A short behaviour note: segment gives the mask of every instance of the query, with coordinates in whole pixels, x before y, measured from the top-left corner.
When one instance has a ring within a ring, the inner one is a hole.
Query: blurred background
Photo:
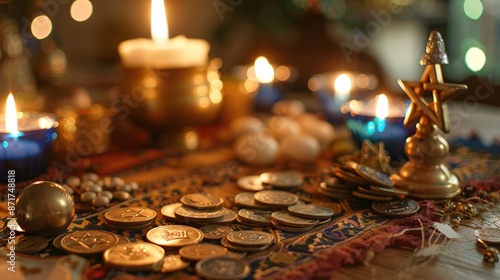
[[[417,79],[421,73],[419,62],[430,30],[438,30],[443,35],[451,64],[444,69],[447,78],[454,81],[463,81],[472,76],[485,77],[494,82],[500,80],[500,52],[498,46],[500,27],[500,2],[493,0],[349,0],[186,0],[165,0],[167,15],[171,37],[182,34],[188,37],[207,39],[211,44],[211,57],[220,57],[224,61],[223,72],[238,64],[251,63],[259,55],[265,55],[271,62],[295,65],[301,71],[301,77],[294,86],[299,90],[307,89],[305,81],[313,74],[328,71],[351,69],[374,72],[391,89],[397,91],[397,79]],[[69,71],[73,82],[95,81],[95,77],[113,79],[112,75],[119,62],[117,46],[123,40],[139,37],[150,37],[150,1],[140,0],[109,0],[105,1],[67,0],[0,0],[0,11],[3,19],[9,18],[17,24],[28,56],[35,57],[42,51],[44,41],[51,40],[66,56]],[[2,32],[4,44],[7,30],[4,25]]]
[[[374,75],[378,81],[377,89],[395,95],[404,95],[397,83],[398,79],[416,80],[420,78],[424,67],[419,64],[430,30],[437,30],[443,35],[450,64],[444,67],[445,81],[469,84],[469,91],[474,92],[481,88],[496,89],[496,84],[500,79],[500,2],[496,0],[257,0],[165,0],[170,37],[181,35],[208,40],[211,46],[210,58],[221,58],[222,64],[219,70],[223,77],[231,76],[238,65],[250,65],[259,56],[265,56],[272,64],[290,65],[294,71],[294,78],[281,85],[284,92],[308,95],[312,92],[310,78],[316,74],[339,71],[354,71]],[[70,101],[85,107],[90,101],[84,91],[91,89],[91,99],[108,98],[117,93],[101,92],[100,88],[120,84],[122,77],[117,45],[124,40],[141,37],[150,38],[150,0],[0,0],[0,101],[10,90],[20,94],[20,107],[53,110]],[[479,98],[480,102],[500,105],[498,94],[489,94],[484,98]]]

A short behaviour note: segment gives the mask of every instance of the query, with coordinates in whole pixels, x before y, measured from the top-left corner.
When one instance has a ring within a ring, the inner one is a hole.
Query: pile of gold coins
[[[205,225],[210,224],[229,224],[234,222],[237,216],[236,212],[230,209],[223,207],[223,199],[215,194],[205,193],[194,193],[185,195],[180,199],[180,203],[169,204],[162,207],[161,212],[164,218],[170,221],[185,224]]]
[[[405,197],[409,193],[405,190],[395,188],[393,183],[390,179],[388,175],[378,170],[363,164],[359,164],[352,161],[341,164],[336,164],[330,167],[328,171],[328,177],[318,185],[317,191],[324,196],[332,198],[343,199],[358,198],[375,201],[391,201],[395,199]]]

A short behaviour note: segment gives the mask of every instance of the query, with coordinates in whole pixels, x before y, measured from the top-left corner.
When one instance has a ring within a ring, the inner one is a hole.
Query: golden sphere
[[[61,186],[56,183],[48,181],[38,181],[28,186],[21,191],[16,199],[16,205],[15,214],[18,224],[24,229],[26,233],[36,233],[46,235],[53,235],[65,230],[72,221],[75,215],[75,205],[72,195]]]

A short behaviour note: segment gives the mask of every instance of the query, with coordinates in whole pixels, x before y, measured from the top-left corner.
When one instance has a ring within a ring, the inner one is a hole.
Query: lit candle
[[[163,0],[152,0],[151,11],[151,33],[152,39],[142,38],[130,39],[119,44],[118,49],[123,65],[130,68],[154,68],[158,69],[177,68],[184,68],[202,66],[206,65],[210,47],[207,41],[200,39],[189,39],[182,35],[170,39]]]
[[[257,109],[265,110],[269,110],[272,106],[275,103],[281,99],[281,94],[278,89],[273,86],[273,83],[275,76],[274,68],[265,57],[259,56],[255,61],[254,66],[253,66],[255,78],[259,84],[259,88],[255,97],[255,105]]]
[[[8,179],[8,172],[15,172],[16,176],[16,180],[21,180],[28,179],[40,174],[46,170],[54,142],[57,136],[56,130],[58,123],[53,115],[38,113],[29,114],[17,112],[13,95],[9,94],[6,104],[5,113],[0,119],[0,180],[5,181]]]
[[[397,159],[404,156],[404,147],[407,137],[414,134],[415,130],[407,128],[403,125],[405,107],[401,104],[390,104],[388,97],[384,94],[380,94],[366,104],[361,101],[353,100],[346,104],[351,115],[347,121],[347,125],[356,144],[360,147],[364,139],[369,139],[372,143],[381,142],[385,142],[385,148],[393,159]]]
[[[2,153],[0,153],[0,159],[17,159],[31,157],[37,155],[40,151],[40,147],[34,142],[27,140],[19,140],[18,137],[20,133],[18,130],[17,113],[15,102],[12,94],[10,93],[7,98],[5,116],[5,132],[11,136],[9,137],[5,137],[2,142]]]

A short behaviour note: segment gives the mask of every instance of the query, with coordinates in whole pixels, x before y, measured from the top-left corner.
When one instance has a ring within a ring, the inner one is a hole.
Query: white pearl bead
[[[96,193],[92,192],[85,192],[80,195],[80,199],[81,201],[86,203],[87,202],[91,202],[97,197]]]
[[[109,205],[110,201],[110,199],[108,197],[104,196],[98,196],[100,197],[96,197],[93,201],[94,206],[97,207],[107,207]]]

